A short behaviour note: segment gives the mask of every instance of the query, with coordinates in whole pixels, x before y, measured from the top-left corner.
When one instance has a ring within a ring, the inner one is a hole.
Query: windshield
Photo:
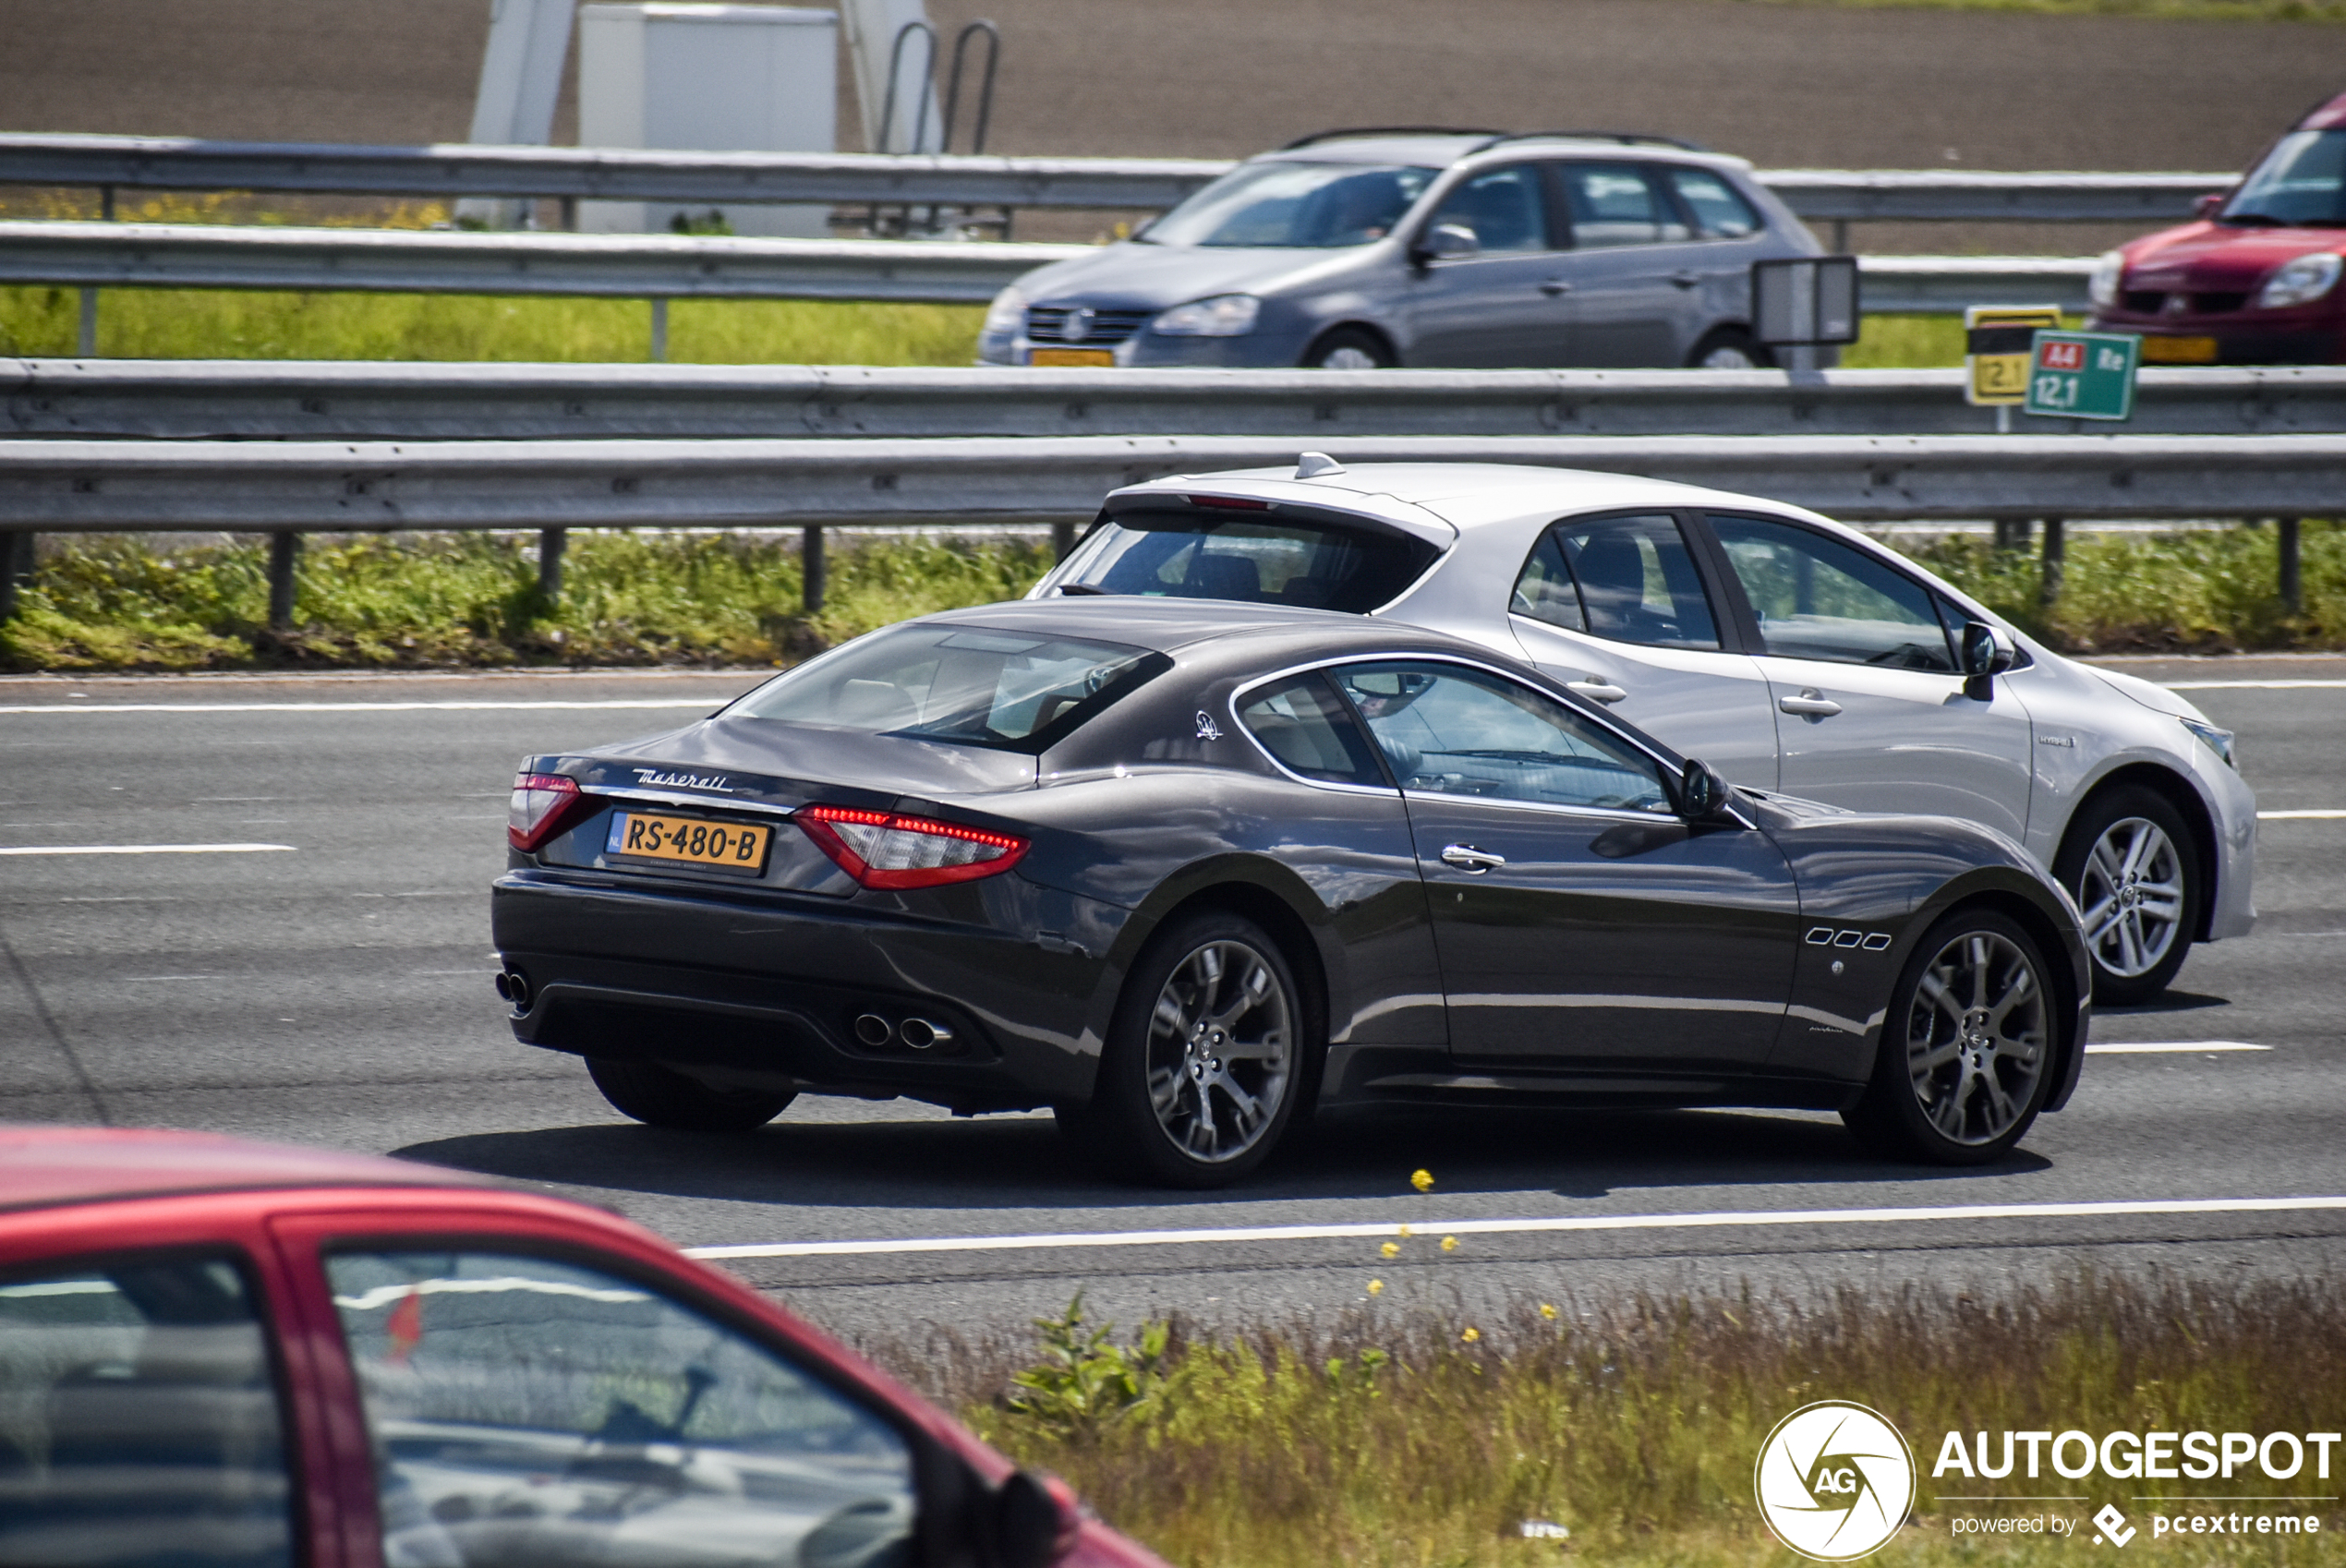
[[[1173,246],[1331,248],[1367,244],[1387,235],[1437,174],[1429,168],[1279,161],[1244,164],[1194,194],[1145,230],[1143,242]]]
[[[1103,525],[1088,538],[1057,585],[1059,593],[1086,592],[1272,603],[1364,615],[1396,597],[1426,569],[1437,553],[1432,546],[1394,535],[1318,524],[1235,520],[1170,512],[1129,513]]]
[[[2292,225],[2346,225],[2346,129],[2296,131],[2285,136],[2252,173],[2222,210],[2219,221],[2229,223],[2267,223]]]
[[[1115,644],[1043,634],[914,623],[870,634],[778,678],[746,698],[726,715],[1022,751],[1040,751],[1170,665],[1165,656]]]

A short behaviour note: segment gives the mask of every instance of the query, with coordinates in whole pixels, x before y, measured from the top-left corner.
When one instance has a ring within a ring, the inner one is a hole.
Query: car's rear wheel
[[[1733,328],[1721,328],[1706,335],[1690,353],[1687,361],[1689,368],[1714,369],[1747,369],[1772,368],[1773,360],[1769,352],[1746,332]]]
[[[2095,998],[2104,1005],[2123,1006],[2147,1001],[2165,990],[2183,966],[2198,923],[2204,891],[2195,837],[2173,804],[2152,790],[2132,785],[2111,790],[2089,802],[2072,826],[2054,873],[2078,903],[2092,962]]]
[[[587,1067],[597,1088],[613,1107],[632,1118],[658,1128],[703,1132],[749,1131],[774,1119],[796,1098],[792,1092],[715,1088],[656,1062],[613,1057],[587,1057]]]
[[[1243,1176],[1266,1160],[1292,1118],[1303,1079],[1305,1008],[1291,969],[1276,945],[1258,925],[1233,914],[1210,911],[1180,919],[1153,940],[1134,966],[1114,1017],[1090,1104],[1058,1111],[1062,1123],[1096,1162],[1117,1174],[1190,1188],[1222,1186]]]
[[[1852,1131],[1880,1154],[1938,1164],[1974,1164],[1995,1160],[2017,1144],[2038,1115],[2052,1078],[2058,1023],[2045,960],[2036,941],[2017,922],[1985,910],[1955,911],[1934,926],[1915,949],[1886,1010],[1872,1080],[1860,1102],[1843,1115]]]
[[[1396,367],[1399,360],[1390,345],[1377,334],[1360,328],[1346,327],[1332,330],[1314,341],[1302,360],[1304,367],[1329,369],[1366,369]]]

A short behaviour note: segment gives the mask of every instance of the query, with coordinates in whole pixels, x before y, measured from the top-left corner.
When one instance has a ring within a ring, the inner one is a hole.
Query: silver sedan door
[[[1486,170],[1461,182],[1443,198],[1420,237],[1421,247],[1434,228],[1449,226],[1471,232],[1478,247],[1471,254],[1429,258],[1418,267],[1401,293],[1409,325],[1405,360],[1415,367],[1532,368],[1567,364],[1566,283],[1562,258],[1556,251],[1546,189],[1537,164],[1522,163]]]
[[[2032,730],[2029,715],[2005,681],[1973,688],[1959,672],[1938,599],[1926,585],[1867,552],[1792,521],[1714,513],[1707,520],[1755,620],[1761,645],[1759,659],[1778,708],[1782,790],[1855,809],[1942,814],[1969,819],[2023,840],[2031,797]]]

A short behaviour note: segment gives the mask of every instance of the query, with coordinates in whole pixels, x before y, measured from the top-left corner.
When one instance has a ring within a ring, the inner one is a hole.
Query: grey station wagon
[[[1749,267],[1755,260],[1820,254],[1819,243],[1740,160],[1653,136],[1350,130],[1324,134],[1245,162],[1121,243],[1030,272],[997,296],[980,334],[980,362],[1022,365],[1275,367],[1748,367],[1772,363],[1750,332]]]

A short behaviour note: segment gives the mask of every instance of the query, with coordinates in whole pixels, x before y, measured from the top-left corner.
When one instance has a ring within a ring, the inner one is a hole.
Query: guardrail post
[[[20,587],[30,581],[33,570],[36,536],[31,531],[0,531],[0,624],[13,619],[16,612]]]
[[[302,545],[302,536],[289,529],[271,534],[268,570],[268,597],[267,628],[272,632],[287,632],[293,628],[296,607],[296,571]]]
[[[562,527],[549,527],[541,530],[538,562],[538,584],[541,599],[545,608],[550,609],[559,604],[562,585],[563,563],[567,541],[567,529]]]
[[[1075,542],[1075,525],[1072,520],[1061,519],[1053,522],[1051,525],[1051,536],[1055,560],[1062,561],[1070,553]]]
[[[79,357],[89,358],[97,356],[98,292],[95,287],[84,286],[79,290],[79,322],[77,353]]]
[[[2279,595],[2291,612],[2295,613],[2303,609],[2300,521],[2297,517],[2282,517],[2276,520]]]
[[[2026,548],[2031,525],[2025,520],[1999,518],[1994,523],[1994,548],[2000,551],[2018,550]]]
[[[2049,518],[2042,522],[2040,603],[2049,609],[2056,603],[2062,592],[2065,573],[2065,525],[2062,519]]]
[[[804,529],[802,561],[804,613],[810,617],[819,613],[824,607],[827,586],[827,569],[825,530],[821,525],[808,525]]]
[[[664,297],[656,297],[651,300],[650,349],[649,357],[652,362],[664,362],[668,356],[668,300]]]

